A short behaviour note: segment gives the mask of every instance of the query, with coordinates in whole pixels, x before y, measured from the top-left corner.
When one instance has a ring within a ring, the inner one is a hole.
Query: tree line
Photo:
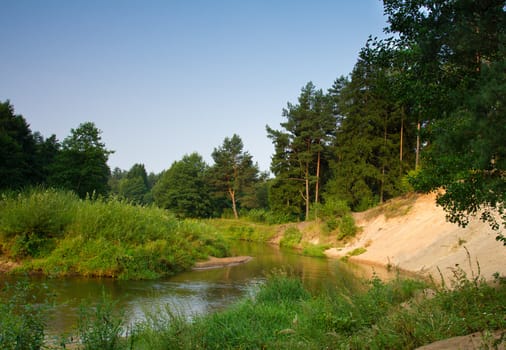
[[[53,135],[46,140],[38,133],[31,133],[23,118],[15,115],[9,102],[1,104],[2,154],[0,188],[17,188],[28,184],[41,183],[73,189],[82,197],[87,193],[114,194],[141,204],[154,203],[183,217],[214,217],[228,213],[237,218],[241,211],[256,209],[268,210],[290,220],[308,220],[318,216],[318,209],[326,203],[342,201],[355,211],[363,210],[413,189],[426,191],[442,189],[437,200],[446,210],[451,221],[466,225],[469,215],[479,214],[496,228],[505,221],[506,113],[505,105],[506,87],[505,34],[506,22],[505,0],[383,0],[387,20],[386,39],[369,38],[361,50],[351,74],[337,78],[328,90],[319,89],[311,81],[303,86],[296,103],[289,103],[282,111],[283,121],[278,128],[266,126],[266,132],[274,147],[271,165],[272,178],[260,171],[238,135],[227,138],[212,153],[214,165],[207,165],[198,153],[186,155],[160,174],[147,174],[142,164],[136,164],[128,171],[114,169],[111,174],[106,163],[110,153],[100,141],[100,133],[92,123],[84,123],[60,144]],[[494,211],[500,212],[501,220],[497,221]]]
[[[155,204],[162,208],[172,210],[177,216],[200,218],[220,216],[229,209],[234,217],[239,218],[239,210],[266,207],[266,196],[262,194],[262,188],[265,184],[268,175],[261,173],[249,152],[245,151],[241,138],[237,134],[225,139],[222,145],[214,149],[212,156],[215,164],[211,166],[205,163],[201,155],[194,153],[187,155],[159,174],[147,173],[144,164],[134,164],[128,171],[115,168],[112,172],[107,163],[109,156],[113,151],[107,149],[101,138],[102,131],[92,122],[85,122],[70,131],[70,135],[61,142],[57,140],[55,134],[46,139],[39,132],[33,132],[24,117],[15,113],[10,101],[0,102],[0,191],[19,190],[28,187],[40,185],[64,189],[73,191],[82,198],[95,197],[116,196],[140,205]]]

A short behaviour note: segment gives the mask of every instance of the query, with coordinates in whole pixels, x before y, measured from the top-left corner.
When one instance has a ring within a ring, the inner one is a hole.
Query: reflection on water
[[[34,278],[34,283],[45,283],[55,294],[56,308],[48,328],[51,333],[56,334],[68,333],[76,323],[79,307],[83,300],[92,303],[100,298],[103,292],[110,296],[116,303],[116,307],[123,312],[129,323],[142,320],[146,312],[153,312],[168,305],[172,309],[189,317],[198,314],[203,314],[222,309],[240,298],[254,293],[255,289],[266,279],[266,275],[277,269],[281,269],[300,277],[308,289],[316,291],[322,288],[350,288],[351,285],[360,283],[357,276],[369,278],[374,271],[383,278],[389,276],[384,270],[367,266],[347,264],[334,260],[304,257],[289,251],[280,250],[276,247],[247,243],[238,243],[233,250],[233,255],[249,255],[255,258],[245,264],[218,269],[186,272],[168,279],[151,281],[120,281],[109,279],[90,279],[82,278],[50,279]]]

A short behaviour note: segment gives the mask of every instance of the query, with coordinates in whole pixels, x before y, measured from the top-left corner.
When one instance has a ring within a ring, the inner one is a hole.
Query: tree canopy
[[[179,161],[174,162],[169,169],[163,172],[159,180],[153,188],[153,195],[155,203],[160,207],[170,210],[180,217],[189,217],[193,218],[206,217],[210,217],[213,212],[213,203],[208,182],[206,177],[208,173],[209,167],[198,153],[194,153],[186,155]]]
[[[222,145],[214,149],[212,156],[214,163],[209,172],[210,180],[214,189],[215,193],[219,196],[225,195],[230,201],[233,214],[235,218],[239,217],[238,211],[239,203],[248,208],[248,203],[251,203],[254,196],[255,186],[259,178],[259,172],[257,164],[253,163],[253,158],[244,148],[242,140],[236,133],[231,138],[227,137],[224,140]]]
[[[64,139],[60,152],[57,155],[53,164],[49,183],[55,186],[75,191],[82,198],[93,195],[107,195],[109,190],[108,185],[108,181],[110,174],[110,169],[107,164],[108,156],[113,152],[106,149],[104,144],[101,140],[101,131],[91,122],[85,122],[76,129],[71,129],[71,135]]]

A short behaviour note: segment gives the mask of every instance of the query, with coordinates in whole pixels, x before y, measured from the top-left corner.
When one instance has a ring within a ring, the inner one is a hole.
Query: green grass
[[[358,349],[410,349],[435,341],[478,331],[502,329],[506,327],[504,299],[506,295],[505,284],[491,286],[483,281],[476,283],[462,283],[453,290],[437,287],[418,280],[399,278],[386,283],[376,278],[365,282],[360,288],[340,289],[329,289],[317,295],[311,295],[304,288],[299,280],[282,274],[270,278],[254,297],[243,300],[223,312],[199,317],[190,322],[177,317],[168,316],[162,326],[154,333],[148,326],[140,327],[136,336],[138,349],[262,349],[337,349],[341,348]],[[434,298],[424,298],[426,288],[433,288]],[[152,339],[160,334],[164,334],[164,341],[154,344]]]
[[[306,243],[307,244],[303,244],[302,255],[311,257],[324,258],[326,257],[324,251],[330,247],[327,245],[316,244]]]
[[[148,279],[169,276],[190,268],[196,260],[205,258],[209,255],[221,257],[228,254],[228,245],[217,233],[215,228],[202,222],[187,220],[182,221],[164,210],[154,207],[142,207],[116,199],[81,200],[69,192],[47,189],[36,189],[3,197],[0,203],[0,241],[2,252],[10,258],[20,260],[24,263],[19,270],[23,272],[38,271],[48,275],[59,276],[78,274],[85,276],[104,276],[125,279]]]
[[[204,222],[207,224],[215,228],[223,238],[234,240],[240,240],[252,242],[258,242],[262,243],[270,241],[276,234],[277,227],[268,224],[251,222],[246,219],[241,219],[237,220],[233,219],[214,219]]]
[[[256,293],[234,304],[224,311],[195,317],[190,321],[169,304],[145,316],[146,320],[132,327],[126,327],[121,315],[113,312],[111,306],[113,302],[105,296],[95,305],[86,305],[80,308],[76,335],[83,340],[82,348],[137,349],[324,349],[412,349],[442,339],[483,331],[490,332],[506,328],[506,303],[506,286],[504,279],[497,277],[493,284],[477,278],[470,279],[458,269],[451,289],[419,280],[398,278],[385,283],[376,277],[357,285],[347,283],[345,288],[328,288],[313,295],[305,289],[301,280],[282,271],[272,274]],[[28,348],[38,348],[44,329],[46,313],[24,288],[8,296],[0,295],[7,306],[0,307],[0,326],[0,330],[19,331],[18,336],[0,337],[0,344],[8,349]],[[54,348],[65,348],[67,340],[62,339]],[[36,329],[36,333],[27,333],[28,329]],[[18,341],[24,341],[23,347],[18,346]]]
[[[401,197],[390,200],[367,211],[365,218],[368,220],[370,220],[378,216],[383,214],[387,220],[395,217],[404,216],[408,214],[412,208],[417,198],[416,194],[411,193]]]

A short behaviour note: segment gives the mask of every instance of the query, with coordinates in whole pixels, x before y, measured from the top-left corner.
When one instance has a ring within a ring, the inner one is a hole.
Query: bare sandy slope
[[[325,252],[330,257],[337,257],[344,256],[349,252],[358,247],[365,247],[368,251],[358,256],[349,259],[352,260],[391,266],[425,275],[431,274],[435,278],[439,279],[438,267],[446,279],[452,276],[452,269],[458,265],[470,276],[478,272],[477,261],[481,271],[481,276],[491,280],[495,271],[506,276],[506,249],[501,242],[496,241],[497,232],[492,231],[489,226],[477,219],[473,219],[465,229],[446,221],[444,211],[435,204],[435,195],[419,195],[406,215],[386,219],[384,214],[367,219],[370,215],[366,213],[357,214],[355,218],[358,226],[362,227],[362,232],[358,234],[355,240],[342,249],[332,248]],[[465,248],[469,251],[472,264],[470,264]]]

